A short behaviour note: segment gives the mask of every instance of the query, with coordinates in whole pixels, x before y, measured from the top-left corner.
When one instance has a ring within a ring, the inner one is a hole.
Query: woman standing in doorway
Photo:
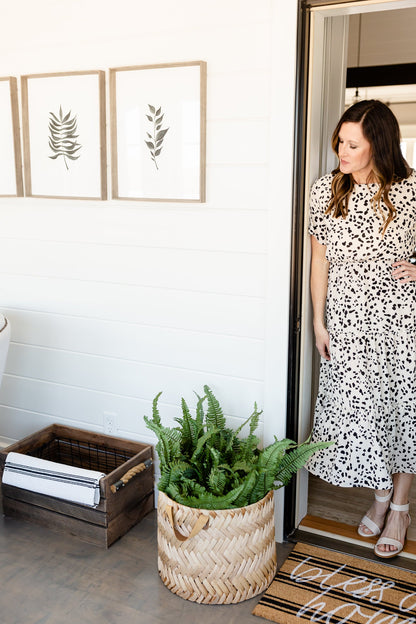
[[[321,356],[319,391],[315,411],[313,440],[334,440],[335,444],[314,456],[307,465],[308,471],[335,485],[346,487],[368,487],[375,490],[375,500],[357,529],[361,536],[370,537],[382,534],[374,550],[377,555],[388,559],[402,551],[410,520],[408,499],[413,476],[416,471],[416,267],[409,260],[416,248],[416,176],[401,155],[399,126],[393,112],[379,100],[360,101],[345,111],[333,133],[332,146],[339,159],[339,165],[332,173],[318,180],[312,187],[310,207],[310,229],[312,249],[311,286],[316,344]]]

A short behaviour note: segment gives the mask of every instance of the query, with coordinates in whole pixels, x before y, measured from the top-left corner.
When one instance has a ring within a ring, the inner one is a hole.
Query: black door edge
[[[287,418],[286,427],[286,434],[288,438],[298,441],[299,429],[298,414],[299,400],[300,344],[302,325],[301,313],[302,309],[302,273],[304,222],[303,217],[305,194],[306,127],[307,115],[309,52],[310,10],[305,1],[299,0],[298,7],[296,78],[295,107],[294,160],[292,195],[293,199],[292,214],[290,291],[288,352]],[[292,479],[291,483],[285,488],[284,501],[284,524],[283,531],[285,540],[294,531],[296,518],[296,480]]]

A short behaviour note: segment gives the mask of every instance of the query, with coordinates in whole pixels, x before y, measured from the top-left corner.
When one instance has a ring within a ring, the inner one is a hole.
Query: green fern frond
[[[221,454],[218,449],[214,448],[215,447],[210,447],[209,450],[212,460],[212,465],[213,469],[218,467],[221,460]]]
[[[184,496],[176,490],[174,500],[182,504],[192,507],[204,509],[227,509],[239,507],[235,502],[238,498],[244,488],[244,484],[240,484],[239,486],[222,496],[216,496],[209,492],[200,496],[196,497],[189,496],[189,497]]]
[[[322,442],[318,443],[304,443],[292,449],[290,453],[285,454],[279,466],[278,465],[274,476],[277,483],[275,489],[287,485],[294,474],[303,467],[310,457],[317,451],[326,448],[332,444],[332,442]]]
[[[232,469],[234,473],[240,471],[245,473],[249,473],[252,470],[254,461],[250,462],[245,459],[239,459],[232,465]]]
[[[241,456],[244,461],[249,461],[255,457],[259,453],[257,451],[260,441],[258,437],[252,434],[251,434],[241,443]]]
[[[238,435],[247,424],[250,424],[250,434],[252,435],[257,428],[259,423],[259,417],[263,412],[264,410],[258,411],[256,401],[254,404],[254,410],[250,416],[236,429],[235,434]]]
[[[260,416],[263,412],[263,410],[258,411],[257,403],[255,401],[254,406],[254,411],[251,418],[250,425],[250,434],[254,434],[254,433],[258,426],[259,422],[259,418]]]
[[[159,412],[158,407],[158,403],[159,399],[162,394],[161,390],[155,397],[152,403],[152,415],[154,423],[161,425],[161,421]]]
[[[202,430],[204,422],[205,416],[203,406],[203,404],[207,397],[205,396],[201,397],[195,392],[196,397],[197,395],[198,401],[196,407],[196,421],[198,425],[201,429]]]
[[[256,482],[252,489],[250,493],[248,504],[252,504],[263,498],[271,489],[275,489],[274,487],[275,481],[273,473],[266,471],[262,471],[257,477]]]
[[[158,482],[157,485],[159,491],[166,492],[169,487],[170,482],[171,472],[170,468],[167,466],[165,470],[162,472]]]
[[[275,437],[275,442],[270,445],[261,451],[259,457],[258,466],[260,471],[265,470],[270,470],[274,474],[286,451],[292,448],[297,447],[296,443],[289,439],[277,440]]]
[[[208,431],[198,439],[197,445],[193,453],[191,458],[191,462],[195,462],[198,458],[198,457],[202,452],[204,448],[207,444],[209,440],[210,440],[218,433],[218,429],[215,428]]]
[[[194,446],[193,435],[192,417],[189,409],[185,400],[183,397],[181,401],[182,407],[183,418],[178,417],[174,419],[180,426],[182,435],[181,442],[181,450],[185,455],[192,454]]]
[[[256,470],[252,470],[244,479],[243,484],[243,488],[237,499],[235,499],[234,503],[236,507],[242,507],[248,505],[251,498],[251,493],[256,483],[257,479],[257,474]]]
[[[222,410],[218,401],[209,387],[205,384],[204,390],[206,394],[208,405],[207,412],[205,420],[206,424],[209,429],[215,428],[219,431],[224,430],[226,423]]]
[[[191,466],[186,462],[179,460],[173,460],[171,464],[165,467],[161,473],[160,478],[158,482],[158,490],[166,492],[169,487],[171,483],[177,483],[181,482],[184,478],[191,478],[196,476]]]
[[[208,479],[208,483],[210,491],[215,495],[219,496],[224,494],[224,492],[227,482],[227,475],[218,467],[214,467],[210,472]]]
[[[173,460],[178,459],[181,455],[180,447],[181,437],[181,432],[177,429],[173,429],[164,427],[145,416],[144,419],[147,426],[150,429],[155,433],[158,439],[156,446],[157,453],[158,453],[161,465],[161,469],[170,465]]]

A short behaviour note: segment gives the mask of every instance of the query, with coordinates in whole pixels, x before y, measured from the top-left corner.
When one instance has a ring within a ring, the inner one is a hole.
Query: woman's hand
[[[397,280],[401,283],[405,283],[409,282],[416,281],[416,266],[408,261],[406,260],[402,260],[392,263],[393,269],[394,269],[392,273],[393,278]]]
[[[329,334],[327,330],[323,325],[319,327],[314,327],[315,336],[316,342],[316,346],[320,354],[325,360],[330,361],[330,341]]]

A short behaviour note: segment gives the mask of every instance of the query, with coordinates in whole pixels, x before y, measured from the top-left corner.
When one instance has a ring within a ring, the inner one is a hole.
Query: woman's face
[[[344,122],[341,126],[339,133],[339,138],[338,153],[340,164],[340,171],[345,174],[351,174],[356,183],[366,183],[373,169],[373,162],[370,144],[364,136],[362,132],[362,128],[360,123],[352,122]]]

